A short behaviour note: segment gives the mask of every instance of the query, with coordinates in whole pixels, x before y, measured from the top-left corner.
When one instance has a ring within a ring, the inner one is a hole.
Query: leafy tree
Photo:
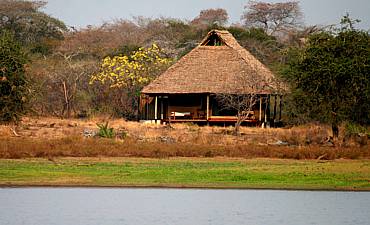
[[[90,84],[98,83],[102,86],[108,85],[112,90],[110,92],[115,93],[119,89],[121,92],[121,96],[118,100],[125,103],[120,109],[123,116],[130,118],[134,118],[136,116],[138,104],[138,97],[142,88],[154,79],[170,65],[171,61],[157,45],[153,44],[150,48],[140,48],[136,51],[134,51],[129,55],[120,55],[112,57],[108,56],[103,59],[100,70],[99,72],[91,76]]]
[[[312,35],[309,39],[306,47],[301,50],[295,50],[297,56],[289,63],[290,67],[283,73],[283,77],[290,83],[292,95],[291,110],[292,115],[307,118],[314,119],[331,124],[334,137],[338,137],[339,132],[338,125],[343,121],[347,120],[362,124],[368,124],[370,121],[370,78],[369,74],[370,68],[370,36],[368,32],[355,30],[352,25],[348,27],[348,20],[342,20],[343,24],[343,28],[335,32],[322,32]]]
[[[28,96],[27,81],[25,74],[25,69],[26,57],[22,50],[20,46],[14,39],[12,35],[6,32],[2,32],[0,35],[0,105],[0,122],[7,122],[18,121],[23,114],[25,113],[26,109],[26,104],[28,100]]]
[[[46,2],[40,1],[9,0],[0,0],[0,28],[9,31],[14,35],[15,39],[21,43],[24,47],[28,47],[31,52],[45,54],[50,53],[51,49],[57,44],[56,42],[63,39],[63,32],[68,30],[64,23],[39,10],[46,5]]]
[[[270,41],[276,41],[276,38],[272,36],[267,34],[262,28],[252,28],[246,29],[242,27],[234,27],[232,26],[226,29],[239,41],[243,41],[246,40],[253,39],[257,40],[261,42]]]
[[[101,66],[101,70],[98,74],[94,74],[91,78],[91,83],[97,81],[104,84],[104,83],[109,82],[111,88],[135,86],[142,87],[149,83],[152,80],[169,65],[170,61],[168,58],[164,57],[162,52],[157,45],[153,44],[151,48],[139,48],[139,50],[132,52],[132,54],[128,56],[124,55],[111,57],[109,56],[103,59]]]
[[[269,35],[261,28],[253,28],[235,27],[233,26],[226,29],[237,39],[237,40],[242,46],[248,50],[258,59],[263,63],[268,66],[272,69],[277,65],[279,65],[283,59],[282,50],[287,47],[278,41],[276,37]]]

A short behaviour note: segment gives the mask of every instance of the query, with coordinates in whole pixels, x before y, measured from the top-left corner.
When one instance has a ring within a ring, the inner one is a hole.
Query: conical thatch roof
[[[224,93],[246,93],[251,92],[266,93],[270,93],[273,86],[274,76],[272,72],[245,49],[241,47],[232,35],[227,31],[212,30],[208,33],[207,37],[203,40],[199,46],[183,57],[166,71],[142,90],[143,94],[180,94],[211,93],[215,94]],[[206,45],[209,40],[216,35],[223,45],[220,46],[212,46]],[[249,77],[247,82],[244,80]]]

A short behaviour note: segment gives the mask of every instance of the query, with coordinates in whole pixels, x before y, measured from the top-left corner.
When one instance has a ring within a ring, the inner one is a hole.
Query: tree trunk
[[[333,138],[336,139],[339,137],[339,128],[337,122],[333,122],[332,125],[332,130]]]
[[[240,123],[238,122],[236,122],[235,125],[234,133],[236,136],[240,136]]]
[[[235,124],[234,134],[237,136],[240,136],[240,128],[241,124],[243,121],[242,117],[241,117],[240,113],[238,113],[237,120]]]
[[[339,135],[339,126],[338,119],[337,115],[336,110],[332,110],[332,129],[333,139],[336,140],[338,139]]]
[[[67,82],[63,81],[63,90],[64,92],[65,104],[67,112],[67,118],[71,117],[70,116],[70,103],[68,97],[68,93],[66,85],[66,83]]]

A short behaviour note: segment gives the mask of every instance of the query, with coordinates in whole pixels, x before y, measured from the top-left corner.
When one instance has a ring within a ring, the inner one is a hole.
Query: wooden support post
[[[144,113],[142,108],[141,110],[141,105],[142,99],[141,95],[138,97],[139,99],[137,103],[138,103],[137,107],[138,105],[137,110],[137,117],[138,121],[142,120],[143,119],[143,115],[145,112],[145,107],[144,109]]]
[[[146,112],[146,116],[145,119],[148,120],[149,120],[149,104],[147,101],[145,104],[146,109],[145,107]]]
[[[262,98],[260,94],[259,98],[260,97],[259,112],[259,121],[262,121]]]
[[[264,116],[263,121],[265,124],[266,126],[267,118],[267,98],[265,101],[265,108],[263,110],[263,118]]]
[[[271,117],[270,116],[270,101],[271,103],[270,98],[272,96],[268,95],[267,96],[265,110],[265,122],[266,126],[270,124]]]
[[[161,110],[160,108],[161,120],[165,119],[164,118],[164,109],[163,102],[163,98],[161,98]]]
[[[207,95],[207,102],[206,115],[206,119],[208,122],[209,118],[209,95]]]
[[[158,105],[158,98],[159,97],[155,96],[155,104],[154,115],[155,113],[154,118],[156,123],[157,121],[158,117],[157,119],[158,115],[157,117],[158,109],[157,110]]]

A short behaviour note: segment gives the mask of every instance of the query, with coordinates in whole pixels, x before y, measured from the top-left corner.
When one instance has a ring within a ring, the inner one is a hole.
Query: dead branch
[[[10,128],[10,129],[16,138],[17,137],[21,137],[21,135],[19,135],[16,131],[16,130],[11,127]]]

